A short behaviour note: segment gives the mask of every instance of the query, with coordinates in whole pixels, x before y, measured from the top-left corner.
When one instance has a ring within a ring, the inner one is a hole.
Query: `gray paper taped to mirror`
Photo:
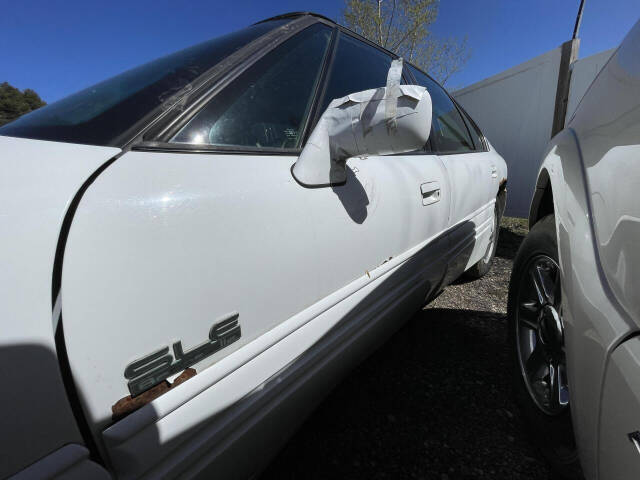
[[[396,118],[397,112],[397,102],[401,92],[399,87],[401,79],[403,64],[403,60],[401,57],[393,61],[388,72],[386,89],[385,110],[387,128],[390,132],[397,130],[397,122]]]
[[[401,85],[402,59],[393,62],[389,71],[387,86],[355,93],[333,100],[321,117],[306,144],[292,171],[296,179],[304,185],[319,186],[341,183],[346,179],[345,165],[348,158],[356,156],[384,155],[414,151],[422,148],[428,139],[431,123],[431,97],[424,87],[415,85]]]

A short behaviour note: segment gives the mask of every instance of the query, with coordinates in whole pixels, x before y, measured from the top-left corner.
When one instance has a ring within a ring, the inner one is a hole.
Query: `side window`
[[[391,57],[383,52],[363,42],[341,32],[339,36],[335,57],[333,61],[329,77],[322,102],[318,113],[323,113],[332,100],[356,92],[386,86],[388,71],[392,61]]]
[[[443,88],[429,77],[420,71],[409,65],[411,71],[419,84],[427,88],[431,96],[433,108],[432,127],[432,143],[437,152],[442,153],[462,153],[474,150],[473,143],[463,119],[455,105]]]
[[[324,25],[315,24],[282,44],[259,60],[220,92],[171,139],[171,143],[189,143],[231,146],[294,148],[298,146],[306,118],[309,112],[320,76],[321,68],[327,49],[332,30]]]
[[[468,114],[468,113],[461,108],[463,114],[474,144],[476,150],[481,151],[485,149],[484,143],[482,139],[482,133]]]

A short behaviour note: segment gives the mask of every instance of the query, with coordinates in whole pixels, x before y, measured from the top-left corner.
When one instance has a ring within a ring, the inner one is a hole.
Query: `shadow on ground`
[[[503,258],[509,260],[513,260],[515,257],[518,249],[528,231],[525,220],[506,217],[502,220],[500,228],[499,238],[499,242],[496,254],[497,258]]]
[[[490,273],[479,281],[452,285],[436,300],[415,315],[384,345],[362,364],[333,391],[305,423],[264,473],[262,478],[340,478],[511,479],[550,479],[549,473],[529,443],[509,390],[507,353],[505,348],[506,328],[506,292],[512,261],[526,231],[522,222],[503,219],[498,250]]]

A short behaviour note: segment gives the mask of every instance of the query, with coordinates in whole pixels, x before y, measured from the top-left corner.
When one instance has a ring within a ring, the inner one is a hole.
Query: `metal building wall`
[[[505,159],[508,166],[508,199],[505,213],[510,216],[527,217],[535,181],[544,149],[550,138],[554,114],[555,101],[561,55],[561,49],[557,48],[542,55],[453,93],[454,97],[473,118],[494,147]]]
[[[551,137],[562,49],[559,47],[512,68],[462,89],[455,91],[453,95],[475,120],[496,150],[505,158],[509,169],[507,215],[527,218],[537,175],[545,148]],[[566,118],[570,118],[580,100],[599,71],[614,51],[609,50],[577,61],[572,66]]]
[[[616,49],[610,49],[579,60],[574,63],[572,67],[572,74],[570,84],[570,91],[567,110],[566,123],[570,120],[580,101],[595,78],[600,71],[612,56]]]

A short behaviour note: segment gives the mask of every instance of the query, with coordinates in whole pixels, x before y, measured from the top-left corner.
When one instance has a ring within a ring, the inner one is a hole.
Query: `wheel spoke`
[[[560,376],[560,372],[558,364],[554,363],[549,363],[549,386],[550,390],[549,401],[549,408],[554,411],[558,409],[562,404],[561,393]]]
[[[548,303],[554,306],[555,302],[555,297],[556,279],[554,274],[558,271],[554,267],[548,265],[544,268],[537,267],[540,277],[544,294]]]
[[[564,365],[558,365],[558,369],[559,375],[558,374],[559,396],[559,403],[562,407],[566,406],[569,402],[569,391],[566,379],[566,371]]]
[[[543,348],[537,343],[528,359],[526,361],[525,369],[531,381],[533,381],[539,378],[537,375],[542,367],[546,364]]]
[[[555,299],[559,298],[557,291],[559,288],[559,273],[554,263],[540,261],[535,263],[534,263],[530,269],[530,274],[537,300],[540,304],[542,306],[546,304],[555,304]]]
[[[532,281],[536,295],[537,300],[539,305],[541,306],[545,305],[545,296],[541,284],[539,280],[539,272],[537,266],[534,266],[533,270],[530,272]]]
[[[539,307],[535,301],[530,301],[528,302],[524,302],[520,304],[520,311],[518,316],[518,320],[527,327],[536,331],[537,327],[537,319],[538,311]]]
[[[560,307],[561,291],[560,273],[559,269],[556,269],[553,287],[553,303],[554,307],[558,308]]]

